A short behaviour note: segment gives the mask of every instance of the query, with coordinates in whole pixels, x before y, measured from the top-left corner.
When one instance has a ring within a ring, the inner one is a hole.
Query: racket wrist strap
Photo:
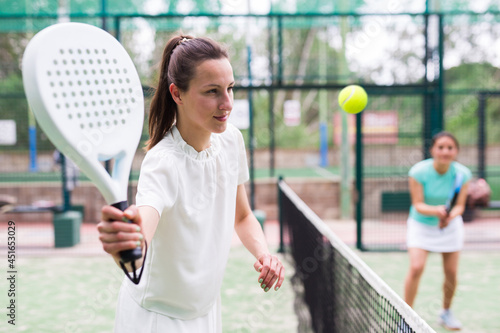
[[[112,206],[121,210],[122,211],[126,211],[124,210],[128,208],[128,204],[127,201],[120,201],[122,202],[118,202],[111,205]]]
[[[148,245],[147,247],[147,243],[145,240],[145,252],[143,260],[143,263],[140,270],[139,274],[137,276],[137,271],[135,263],[135,261],[130,262],[132,270],[131,272],[128,271],[123,261],[120,260],[120,265],[123,271],[130,281],[137,285],[140,281],[143,273],[145,260],[146,260]]]

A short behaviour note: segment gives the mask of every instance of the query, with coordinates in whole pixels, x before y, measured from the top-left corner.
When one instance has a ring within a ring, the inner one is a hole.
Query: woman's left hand
[[[257,272],[260,272],[258,279],[262,289],[266,292],[272,288],[275,283],[275,292],[279,289],[284,281],[285,271],[284,267],[280,260],[276,255],[267,254],[262,256],[255,262],[254,267]]]

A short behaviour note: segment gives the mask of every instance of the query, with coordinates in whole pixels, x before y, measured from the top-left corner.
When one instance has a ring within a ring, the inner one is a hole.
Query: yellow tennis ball
[[[366,106],[368,101],[368,97],[366,92],[361,86],[357,85],[349,85],[342,89],[338,97],[338,101],[341,108],[346,112],[351,114],[355,114],[361,112]]]

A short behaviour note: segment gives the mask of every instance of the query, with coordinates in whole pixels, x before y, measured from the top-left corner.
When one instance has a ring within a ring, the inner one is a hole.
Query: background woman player
[[[170,39],[164,51],[157,90],[151,104],[149,119],[150,139],[147,144],[147,152],[141,168],[136,204],[123,212],[110,206],[102,207],[102,220],[98,226],[103,247],[119,263],[119,251],[135,248],[139,243],[143,248],[143,258],[135,263],[141,269],[142,277],[137,285],[125,278],[120,291],[115,322],[115,332],[222,332],[219,294],[234,228],[242,242],[257,260],[253,266],[259,274],[257,280],[264,291],[281,288],[284,278],[284,269],[280,260],[269,252],[262,229],[250,209],[244,183],[249,178],[244,142],[241,133],[227,121],[232,109],[234,77],[226,50],[210,39],[179,36]],[[123,218],[132,219],[136,224],[122,223]]]
[[[408,220],[407,243],[410,260],[410,267],[405,282],[405,301],[412,307],[416,296],[420,279],[424,270],[427,257],[429,252],[437,252],[442,253],[444,271],[445,277],[443,287],[443,308],[439,316],[439,323],[450,330],[457,330],[461,329],[461,323],[455,318],[450,310],[453,296],[456,289],[459,254],[463,246],[464,230],[462,216],[466,202],[468,182],[472,176],[470,170],[461,164],[455,161],[459,148],[458,142],[454,136],[447,132],[440,132],[434,136],[430,150],[432,158],[417,163],[409,170],[409,184],[412,201]],[[454,186],[455,177],[459,172],[463,177],[463,184],[458,196],[456,203],[448,213],[445,204],[451,190]]]

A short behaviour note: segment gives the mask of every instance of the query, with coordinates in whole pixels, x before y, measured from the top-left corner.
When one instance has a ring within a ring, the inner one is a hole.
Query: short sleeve
[[[240,185],[249,180],[249,173],[246,154],[245,143],[243,137],[241,133],[238,129],[235,128],[238,142],[238,163],[239,167],[238,176],[238,185]]]
[[[427,174],[425,166],[428,164],[425,160],[415,164],[409,171],[408,175],[413,178],[419,183],[424,183],[425,181],[426,174]]]
[[[464,178],[466,182],[470,180],[472,178],[472,174],[470,170],[467,168],[466,169],[465,167]]]
[[[137,188],[136,203],[137,206],[150,206],[156,209],[160,216],[165,209],[173,206],[177,196],[178,182],[178,178],[173,156],[168,157],[167,153],[156,150],[151,150],[146,155],[142,164]]]
[[[463,176],[463,182],[465,183],[469,181],[472,177],[472,173],[471,173],[470,169],[460,163],[456,162],[455,163],[455,167],[458,173],[459,171]]]

